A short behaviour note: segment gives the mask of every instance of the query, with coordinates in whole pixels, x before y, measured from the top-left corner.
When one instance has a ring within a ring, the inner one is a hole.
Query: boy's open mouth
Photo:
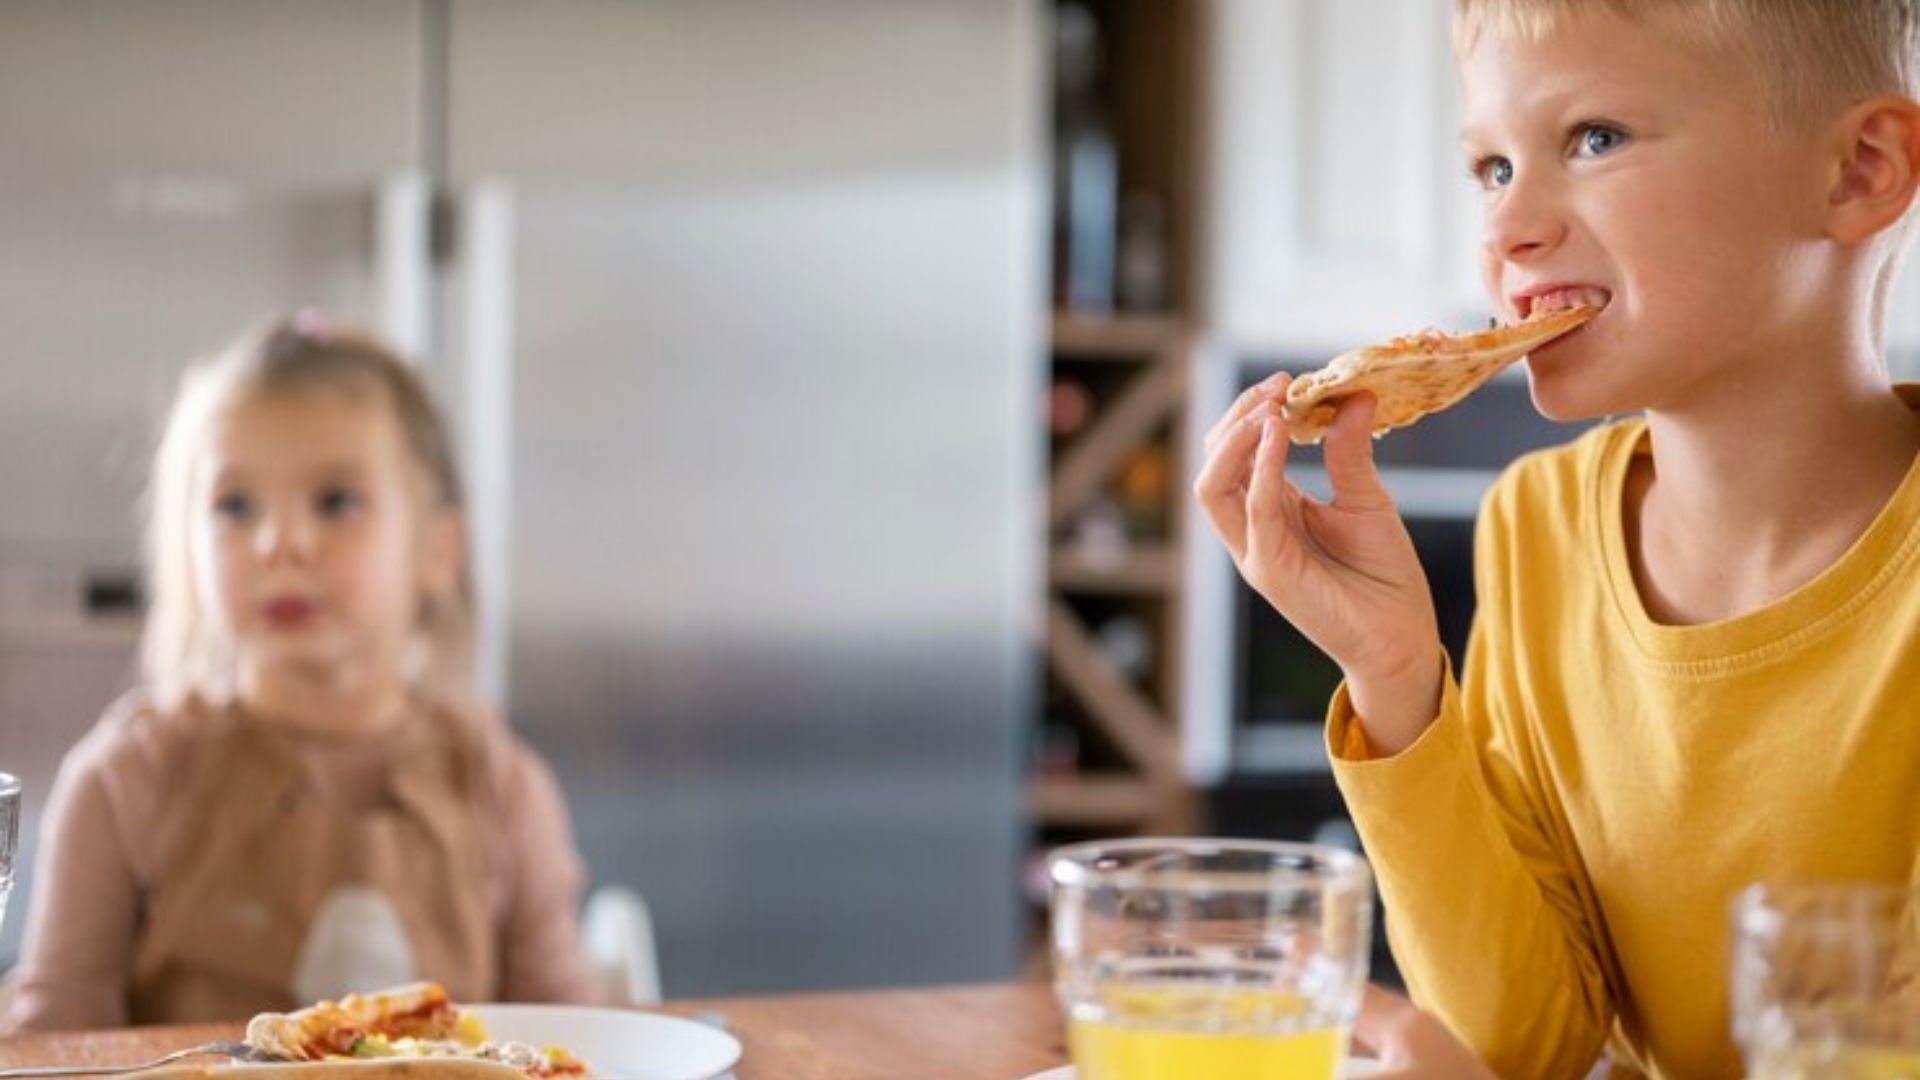
[[[1565,286],[1530,295],[1516,296],[1517,315],[1523,320],[1532,317],[1584,306],[1605,309],[1611,298],[1610,291],[1592,286]]]

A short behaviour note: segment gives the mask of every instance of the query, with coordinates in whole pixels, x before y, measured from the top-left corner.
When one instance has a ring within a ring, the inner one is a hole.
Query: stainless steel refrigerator
[[[1032,669],[1027,617],[1039,583],[1041,274],[1039,6],[1028,0],[285,1],[78,0],[61,5],[0,2],[0,146],[0,208],[0,568],[0,758],[43,792],[51,762],[125,679],[132,621],[78,610],[91,578],[97,602],[132,561],[139,463],[178,363],[268,310],[312,302],[373,322],[421,357],[457,423],[472,492],[487,684],[561,776],[595,881],[635,887],[653,908],[669,995],[960,980],[1012,973],[1024,931],[1015,878],[1024,837],[1017,788]]]

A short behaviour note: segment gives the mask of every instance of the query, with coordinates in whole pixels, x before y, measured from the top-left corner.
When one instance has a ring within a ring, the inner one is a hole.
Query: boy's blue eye
[[[243,521],[252,514],[252,501],[243,493],[227,493],[217,497],[214,504],[215,517],[229,521]]]
[[[338,517],[357,509],[362,503],[360,495],[354,490],[343,487],[332,487],[321,492],[317,500],[317,506],[322,515],[328,517]]]
[[[1610,126],[1598,124],[1590,124],[1581,128],[1578,133],[1578,150],[1584,156],[1601,156],[1617,149],[1627,141],[1627,136],[1619,130]]]
[[[1495,156],[1481,159],[1473,164],[1471,171],[1474,178],[1487,190],[1503,188],[1511,184],[1514,176],[1514,166],[1509,159]]]

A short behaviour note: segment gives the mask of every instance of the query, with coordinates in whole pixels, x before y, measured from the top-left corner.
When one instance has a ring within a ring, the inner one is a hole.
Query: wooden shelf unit
[[[1124,313],[1111,315],[1093,315],[1070,312],[1056,312],[1051,320],[1050,335],[1052,352],[1055,357],[1085,360],[1106,360],[1129,363],[1148,361],[1161,357],[1176,344],[1184,329],[1181,320],[1169,315]]]
[[[1197,800],[1183,773],[1180,710],[1186,502],[1194,463],[1185,459],[1186,409],[1196,335],[1191,317],[1197,296],[1193,271],[1197,208],[1199,42],[1204,0],[1077,0],[1097,16],[1105,33],[1105,92],[1123,192],[1146,189],[1158,197],[1165,211],[1168,307],[1165,311],[1094,313],[1057,311],[1050,326],[1051,370],[1056,378],[1081,376],[1101,389],[1087,426],[1056,443],[1049,477],[1047,522],[1056,539],[1109,490],[1134,454],[1158,444],[1168,461],[1167,505],[1155,535],[1130,536],[1124,544],[1093,546],[1056,540],[1049,556],[1047,591],[1040,608],[1050,685],[1071,707],[1071,726],[1083,745],[1100,749],[1079,768],[1035,773],[1028,790],[1028,811],[1041,838],[1168,834],[1194,831],[1200,825]],[[1101,650],[1099,628],[1086,612],[1132,611],[1151,632],[1151,676],[1134,678]]]
[[[1087,595],[1151,595],[1167,593],[1179,589],[1182,567],[1176,549],[1167,544],[1137,545],[1114,558],[1091,554],[1068,547],[1057,547],[1051,554],[1048,577],[1054,592]]]
[[[1130,777],[1089,776],[1072,780],[1037,778],[1029,789],[1029,805],[1036,815],[1056,826],[1119,832],[1178,832],[1192,815],[1188,805],[1192,794],[1177,785],[1162,787]]]
[[[1056,544],[1049,559],[1048,592],[1042,615],[1048,668],[1078,708],[1080,722],[1123,758],[1124,773],[1091,772],[1079,777],[1036,776],[1029,793],[1029,811],[1038,826],[1092,828],[1120,834],[1187,830],[1189,797],[1182,778],[1178,706],[1178,621],[1184,542],[1178,505],[1169,508],[1170,536],[1145,542],[1133,541],[1117,552],[1090,552],[1070,544]],[[1136,342],[1133,352],[1106,349],[1107,356],[1129,355],[1139,367],[1088,428],[1062,450],[1053,465],[1048,519],[1057,531],[1100,496],[1130,455],[1164,433],[1175,449],[1171,500],[1183,499],[1185,468],[1177,451],[1182,443],[1188,340],[1178,321],[1154,320],[1151,353],[1139,351],[1138,343],[1148,340],[1135,326],[1121,326],[1111,336],[1098,338],[1077,321],[1075,347],[1092,340]],[[1157,695],[1118,669],[1098,648],[1095,629],[1078,615],[1072,600],[1087,597],[1131,599],[1163,606],[1154,648],[1166,676]]]

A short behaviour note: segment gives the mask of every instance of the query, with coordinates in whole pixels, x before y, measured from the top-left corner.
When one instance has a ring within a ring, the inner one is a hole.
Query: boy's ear
[[[1829,197],[1828,234],[1847,243],[1863,243],[1901,220],[1920,189],[1920,103],[1899,96],[1882,96],[1859,104],[1848,112],[1840,128],[1840,158]]]

